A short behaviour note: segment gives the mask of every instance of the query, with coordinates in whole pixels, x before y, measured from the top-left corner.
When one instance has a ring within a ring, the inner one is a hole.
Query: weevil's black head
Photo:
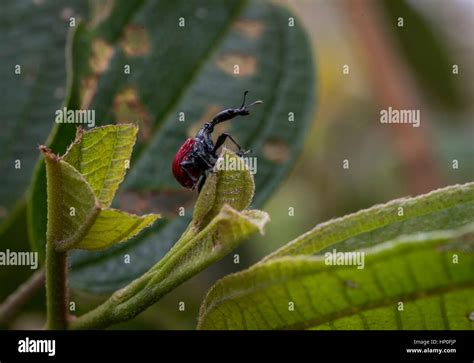
[[[247,106],[245,104],[246,94],[247,96],[248,91],[245,91],[244,94],[242,105],[238,108],[236,108],[232,109],[232,108],[224,110],[217,114],[210,123],[210,124],[215,125],[222,122],[232,119],[238,116],[246,116],[250,114],[248,108],[256,104],[264,103],[261,101],[255,101],[251,104]]]
[[[249,110],[245,107],[238,109],[236,109],[234,110],[236,114],[236,115],[241,116],[245,116],[250,114]]]

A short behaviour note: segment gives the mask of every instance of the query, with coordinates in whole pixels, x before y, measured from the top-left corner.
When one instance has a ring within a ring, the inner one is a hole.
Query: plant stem
[[[56,250],[56,241],[61,241],[63,238],[63,227],[60,213],[62,196],[62,187],[61,173],[59,165],[60,159],[55,155],[45,146],[39,146],[44,156],[47,168],[48,221],[47,230],[46,255],[46,290],[47,312],[47,329],[63,330],[67,328],[67,306],[68,302],[67,283],[67,252],[61,252]]]
[[[67,252],[57,252],[55,249],[54,244],[49,242],[48,240],[46,248],[46,289],[47,311],[47,329],[62,330],[66,329],[67,325],[67,303],[68,299],[67,294]]]
[[[125,287],[117,291],[107,300],[103,304],[74,320],[69,324],[68,329],[101,329],[117,323],[132,319],[157,301],[167,293],[214,262],[226,255],[237,246],[241,240],[260,230],[259,219],[252,220],[236,211],[226,204],[219,214],[206,226],[201,230],[188,229],[165,256],[145,273]],[[234,232],[223,232],[233,222],[240,234],[239,236]],[[269,218],[266,213],[260,212],[260,219],[266,223]],[[220,238],[220,243],[216,249],[216,235]]]
[[[11,294],[7,298],[0,306],[0,325],[6,325],[17,315],[19,308],[31,298],[38,289],[44,286],[45,277],[44,270],[42,269],[37,271],[26,281],[21,285]]]

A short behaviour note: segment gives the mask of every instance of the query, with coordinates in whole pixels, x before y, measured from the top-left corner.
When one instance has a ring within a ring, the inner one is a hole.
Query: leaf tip
[[[53,153],[51,149],[44,145],[40,145],[38,148],[42,153],[44,156],[46,158],[53,161],[60,161],[60,157]]]

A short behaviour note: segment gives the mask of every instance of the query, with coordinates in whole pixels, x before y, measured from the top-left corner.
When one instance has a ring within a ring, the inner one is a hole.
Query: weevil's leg
[[[222,146],[227,138],[228,138],[235,144],[238,149],[237,156],[241,156],[249,152],[249,150],[244,150],[229,133],[222,133],[217,139],[213,149],[212,152],[215,156],[216,155],[216,151]]]
[[[194,189],[198,180],[189,172],[188,168],[193,166],[195,165],[193,161],[189,160],[185,160],[180,163],[181,168],[183,169],[188,176],[193,182],[193,188],[191,189]]]
[[[204,185],[207,178],[206,174],[204,173],[203,173],[200,178],[198,182],[198,186],[197,188],[199,194],[201,190]]]
[[[209,162],[209,161],[204,158],[201,158],[202,161],[206,164],[209,169],[211,169],[215,166],[213,165],[210,163]]]

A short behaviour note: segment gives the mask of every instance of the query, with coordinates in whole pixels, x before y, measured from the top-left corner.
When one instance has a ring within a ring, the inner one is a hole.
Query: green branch
[[[41,145],[40,150],[44,155],[47,166],[48,221],[48,227],[46,249],[46,290],[47,312],[47,323],[46,325],[48,329],[66,329],[67,323],[67,306],[68,302],[67,289],[67,252],[56,252],[56,242],[62,240],[63,234],[61,216],[57,211],[61,210],[60,204],[63,199],[62,190],[62,177],[59,168],[59,159],[47,148]]]
[[[15,318],[20,309],[40,288],[44,286],[45,282],[45,278],[44,269],[40,269],[30,276],[30,278],[22,284],[11,294],[7,298],[0,306],[0,326],[6,325]]]
[[[225,256],[238,245],[240,241],[257,232],[263,232],[263,227],[269,220],[267,213],[254,210],[238,212],[227,204],[222,207],[220,213],[201,231],[197,233],[191,227],[173,247],[168,254],[146,273],[131,283],[126,287],[116,292],[105,302],[97,308],[75,320],[70,325],[70,329],[99,329],[131,319],[159,300],[164,295],[214,262]]]

